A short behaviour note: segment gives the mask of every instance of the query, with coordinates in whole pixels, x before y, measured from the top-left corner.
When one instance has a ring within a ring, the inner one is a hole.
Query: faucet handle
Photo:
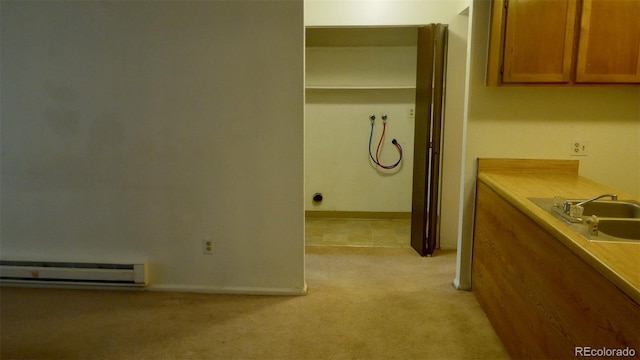
[[[584,209],[582,206],[578,205],[570,205],[569,214],[572,217],[578,218],[582,216],[583,214]]]
[[[596,236],[598,235],[599,220],[596,215],[592,215],[590,219],[585,220],[585,221],[588,225],[588,229],[590,234]]]
[[[563,207],[563,206],[566,201],[567,200],[563,197],[558,195],[553,197],[553,206],[556,207]]]

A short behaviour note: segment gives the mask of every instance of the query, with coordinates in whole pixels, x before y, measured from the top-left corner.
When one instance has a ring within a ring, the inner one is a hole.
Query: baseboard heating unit
[[[145,264],[80,263],[64,262],[18,261],[10,261],[0,260],[0,282],[4,283],[39,284],[81,285],[104,286],[143,286],[147,285]]]

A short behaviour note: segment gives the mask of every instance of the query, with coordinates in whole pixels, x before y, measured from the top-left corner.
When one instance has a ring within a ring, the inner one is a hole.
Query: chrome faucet
[[[618,197],[616,194],[603,194],[587,200],[577,203],[576,206],[581,206],[583,205],[594,201],[605,197],[609,197],[612,199],[610,200],[616,201]]]
[[[574,204],[573,202],[568,201],[564,201],[562,209],[565,214],[569,215],[571,221],[574,222],[573,219],[581,221],[582,210],[582,206],[605,197],[610,197],[615,202],[619,197],[615,194],[603,194]],[[574,209],[578,210],[574,213]]]

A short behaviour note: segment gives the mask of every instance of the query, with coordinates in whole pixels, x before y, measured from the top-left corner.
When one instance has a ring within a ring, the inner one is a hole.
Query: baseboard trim
[[[456,290],[465,291],[471,291],[471,288],[468,286],[462,286],[458,278],[455,278],[452,283],[452,284]]]
[[[249,295],[265,295],[288,296],[299,296],[307,294],[307,284],[305,283],[303,288],[278,288],[256,287],[243,287],[209,286],[187,285],[160,284],[147,286],[145,290],[152,291],[183,292],[218,294]]]
[[[78,290],[94,290],[117,291],[146,291],[148,287],[144,286],[111,285],[110,286],[91,284],[76,284],[66,283],[44,282],[0,281],[0,288],[4,287],[11,288],[30,288],[53,289]]]
[[[411,219],[411,212],[374,212],[352,211],[305,211],[305,217],[310,218],[327,218],[340,219],[344,218],[363,219]]]

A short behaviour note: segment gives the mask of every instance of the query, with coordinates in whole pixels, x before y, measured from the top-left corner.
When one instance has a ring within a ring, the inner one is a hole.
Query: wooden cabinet
[[[590,82],[603,83],[607,82],[640,83],[640,0],[583,0],[577,63],[576,82]]]
[[[503,83],[552,82],[566,82],[570,81],[575,24],[576,2],[571,0],[544,0],[540,1],[510,0],[508,10],[504,39],[503,71],[502,78]]]
[[[473,291],[475,295],[512,358],[559,359],[577,357],[576,347],[623,349],[627,347],[638,350],[640,345],[640,305],[543,228],[480,180],[477,185],[472,269]]]
[[[640,0],[493,0],[487,80],[487,85],[530,84],[626,83],[640,83]]]

